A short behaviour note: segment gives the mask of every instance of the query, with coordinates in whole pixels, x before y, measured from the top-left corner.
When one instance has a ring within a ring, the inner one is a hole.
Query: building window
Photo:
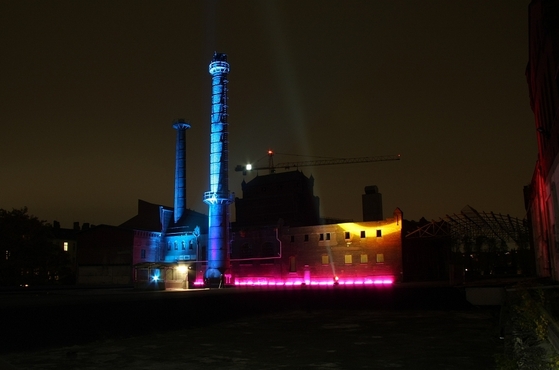
[[[249,244],[248,243],[244,243],[240,248],[240,257],[243,258],[247,258],[251,257],[251,249]]]
[[[63,244],[63,250],[67,252],[68,250],[68,242],[65,241]]]
[[[319,236],[319,240],[322,241],[324,240],[324,235],[322,232]]]
[[[296,261],[295,256],[290,256],[289,259],[289,272],[296,272]]]
[[[189,242],[189,250],[193,250],[193,242],[191,239]]]
[[[350,239],[350,232],[347,232],[346,230],[345,234],[345,238],[346,240]]]
[[[361,254],[360,259],[360,263],[365,264],[369,263],[368,262],[368,255],[366,254]]]
[[[167,244],[167,250],[171,250],[171,243],[170,240]]]
[[[290,241],[291,243],[295,242],[295,236],[293,235],[290,236]]]
[[[326,233],[326,240],[330,240],[331,236],[331,234],[330,233]]]
[[[308,234],[305,234],[304,237],[304,241],[307,242],[309,241],[309,238]]]
[[[174,241],[174,250],[178,250],[178,246],[176,241]]]
[[[274,255],[274,244],[270,242],[265,242],[261,247],[261,257],[273,257]]]
[[[182,250],[186,250],[185,242],[183,239],[182,244]]]
[[[377,254],[376,257],[376,262],[379,263],[384,263],[384,255],[382,254]]]
[[[345,264],[352,264],[352,255],[350,254],[346,254],[345,257]]]
[[[362,238],[366,238],[366,232],[365,231],[361,231],[360,233],[360,237]]]
[[[322,264],[324,265],[328,265],[329,263],[329,256],[327,255],[322,255]]]
[[[144,259],[146,258],[146,251],[145,249],[141,249],[141,258]]]
[[[376,229],[376,236],[378,237],[382,237],[382,230],[378,229],[377,231]]]

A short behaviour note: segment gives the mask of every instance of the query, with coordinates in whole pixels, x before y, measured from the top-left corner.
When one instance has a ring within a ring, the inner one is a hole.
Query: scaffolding
[[[470,206],[466,206],[457,214],[447,215],[437,221],[433,221],[408,232],[404,237],[409,238],[444,237],[450,237],[454,242],[459,244],[465,240],[476,240],[480,238],[495,239],[507,244],[514,243],[517,249],[525,249],[529,248],[529,231],[528,224],[526,219],[521,219],[508,215],[498,214],[491,212],[479,212]]]

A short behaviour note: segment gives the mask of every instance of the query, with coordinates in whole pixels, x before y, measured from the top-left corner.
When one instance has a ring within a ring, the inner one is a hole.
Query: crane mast
[[[238,172],[242,171],[244,175],[248,171],[257,170],[268,170],[273,174],[278,168],[287,170],[293,168],[313,166],[333,165],[375,162],[400,160],[400,155],[388,155],[368,157],[340,158],[336,158],[317,160],[286,162],[279,163],[274,166],[273,159],[274,152],[270,150],[268,151],[269,161],[268,166],[254,167],[250,165],[237,165],[234,170]]]

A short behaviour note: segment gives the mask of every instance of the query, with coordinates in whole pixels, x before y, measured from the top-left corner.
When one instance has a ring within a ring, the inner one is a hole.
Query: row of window
[[[289,256],[289,272],[297,272],[296,256]],[[353,255],[347,253],[344,257],[345,264],[353,264]],[[360,254],[360,264],[367,264],[369,261],[367,254]],[[329,255],[322,255],[322,265],[330,265],[330,259]],[[384,254],[376,254],[376,263],[384,263]]]
[[[161,236],[161,234],[148,231],[140,231],[136,230],[134,234],[138,237],[148,238],[146,237],[156,238]]]
[[[189,250],[193,250],[193,240],[190,240],[188,244],[188,248]],[[186,250],[186,244],[184,240],[182,241],[181,242],[181,250]],[[174,250],[178,250],[179,249],[177,241],[174,241],[173,244],[173,248]],[[169,251],[172,249],[171,244],[171,242],[168,242],[167,245],[167,250]]]
[[[71,250],[75,250],[75,242],[70,245],[71,244],[67,241],[64,241],[63,244],[63,251],[67,252]]]
[[[327,240],[331,240],[331,233],[320,233],[319,236],[319,240],[322,241]],[[344,236],[345,240],[347,240],[351,239],[351,233],[347,231],[345,233],[344,231]],[[382,237],[382,230],[377,228],[376,232],[376,236],[377,238]],[[360,231],[360,238],[366,238],[367,234],[365,230],[361,230],[363,231]],[[309,234],[304,234],[304,241],[307,242],[309,241]],[[291,235],[291,239],[290,240],[291,242],[295,242],[295,235]]]
[[[381,229],[377,229],[376,232],[376,237],[382,237],[382,231]],[[360,231],[360,237],[362,238],[366,238],[366,231]],[[345,239],[350,239],[350,234],[349,232],[345,232]]]
[[[353,264],[353,255],[347,253],[344,257],[344,264]],[[323,266],[330,264],[330,259],[329,255],[322,255],[321,257]],[[360,254],[360,263],[365,264],[369,262],[368,254]],[[384,254],[376,254],[376,263],[384,263]],[[140,258],[145,259],[146,257],[146,250],[141,248]],[[9,256],[9,251],[6,251],[6,260]],[[294,257],[291,257],[290,260],[293,259],[293,262],[291,260],[289,264],[294,263]]]
[[[240,246],[240,258],[248,258],[257,256],[260,257],[272,257],[276,255],[275,251],[274,244],[270,242],[266,242],[259,246],[255,246],[253,249],[253,246],[247,243]]]
[[[353,255],[347,253],[344,257],[344,263],[347,264],[352,264],[353,262]],[[365,264],[369,263],[369,259],[367,254],[361,254],[360,257],[360,262],[361,264]],[[329,255],[322,255],[322,264],[325,265],[330,264],[330,259]],[[382,254],[376,254],[376,263],[384,263],[384,255]]]

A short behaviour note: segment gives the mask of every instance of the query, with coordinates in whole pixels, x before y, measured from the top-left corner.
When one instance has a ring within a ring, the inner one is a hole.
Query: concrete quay
[[[133,369],[272,369],[287,368],[330,369],[383,369],[388,368],[411,369],[495,369],[495,355],[502,352],[502,342],[499,338],[499,308],[494,306],[477,306],[467,302],[465,289],[446,286],[397,284],[389,287],[341,287],[315,288],[306,287],[265,289],[255,288],[185,291],[138,292],[129,289],[88,291],[68,290],[5,294],[0,297],[0,310],[8,326],[1,339],[0,360],[5,369],[97,369],[110,368]]]

